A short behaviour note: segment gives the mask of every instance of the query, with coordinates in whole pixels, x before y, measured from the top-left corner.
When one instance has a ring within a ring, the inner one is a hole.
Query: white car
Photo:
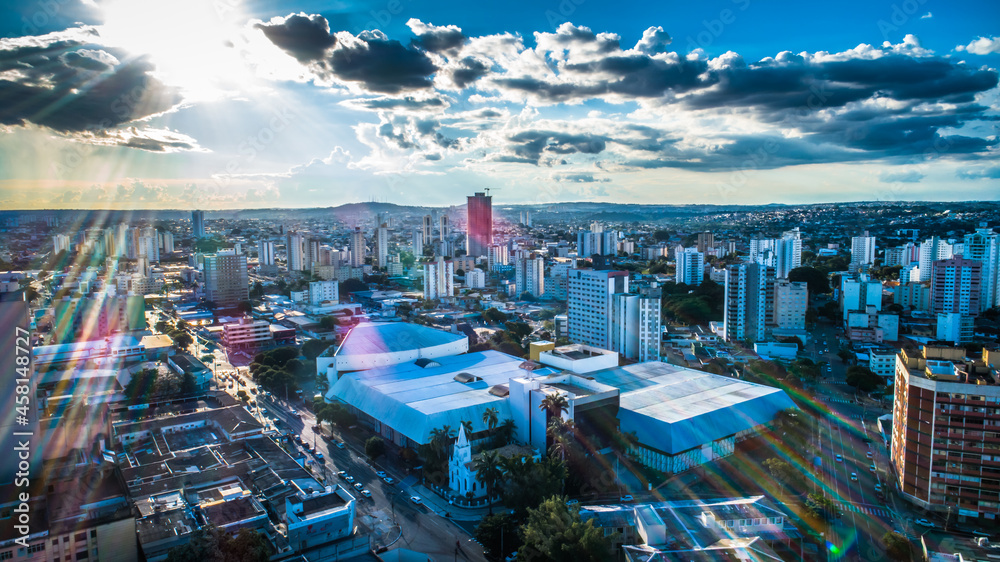
[[[875,472],[877,471],[876,465],[875,464],[871,464],[869,468],[870,471],[874,473]]]
[[[873,454],[871,450],[870,450],[866,452],[866,456],[869,458],[873,458]]]
[[[882,492],[882,488],[880,484],[875,484],[874,488],[875,492]]]
[[[850,479],[853,481],[858,481],[858,478],[856,472],[852,472],[850,476]]]
[[[917,519],[913,522],[918,525],[930,528],[934,528],[935,524],[925,519]]]
[[[422,499],[418,496],[411,496],[410,499],[411,502],[417,505],[421,505],[422,503]]]
[[[840,454],[836,454],[835,457],[836,462],[843,462],[843,459],[841,455]]]
[[[371,498],[372,496],[371,492],[367,489],[363,489],[360,494],[367,498]]]
[[[381,479],[387,484],[391,485],[395,482],[393,478],[388,476],[384,477]]]
[[[625,494],[627,495],[621,496],[620,501],[623,502],[632,502],[633,500],[633,496],[629,494]]]

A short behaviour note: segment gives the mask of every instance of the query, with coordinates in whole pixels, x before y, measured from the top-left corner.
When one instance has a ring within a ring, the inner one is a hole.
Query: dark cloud
[[[538,164],[543,155],[564,155],[577,153],[590,154],[599,154],[607,148],[607,138],[598,135],[562,133],[553,131],[527,130],[515,134],[509,137],[509,152],[498,156],[495,160],[505,162],[518,162]]]
[[[166,86],[152,76],[153,66],[148,60],[111,49],[72,40],[61,40],[46,44],[0,50],[0,70],[18,68],[18,76],[0,79],[0,124],[21,125],[32,123],[66,133],[111,129],[133,121],[168,110],[182,101],[178,90]],[[118,63],[111,65],[99,57]]]
[[[428,52],[443,52],[458,48],[465,43],[466,39],[460,28],[453,26],[434,26],[411,19],[408,23],[416,35],[411,44]]]
[[[336,37],[330,33],[330,28],[328,22],[323,16],[300,13],[282,18],[274,18],[268,23],[259,23],[255,27],[263,31],[264,35],[274,44],[303,63],[318,61],[324,58],[329,50],[336,45]]]
[[[420,50],[404,46],[399,41],[386,39],[381,33],[366,33],[360,37],[358,42],[348,45],[342,44],[332,52],[329,62],[333,73],[341,80],[361,83],[365,89],[375,92],[395,94],[405,90],[426,89],[432,86],[431,76],[438,70],[433,62]]]
[[[386,97],[370,99],[362,99],[352,100],[347,104],[353,107],[374,110],[410,110],[414,111],[443,109],[448,107],[448,102],[445,98],[441,97],[418,98],[411,96],[405,96],[403,97]]]
[[[610,178],[597,178],[591,173],[567,173],[563,174],[556,174],[552,176],[556,181],[572,183],[603,183],[610,182]]]
[[[469,56],[460,60],[457,67],[451,71],[451,77],[453,82],[460,88],[464,88],[488,74],[490,68],[489,64],[475,57]]]

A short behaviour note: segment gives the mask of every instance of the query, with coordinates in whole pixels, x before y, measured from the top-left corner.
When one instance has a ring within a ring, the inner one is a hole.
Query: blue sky
[[[587,0],[487,3],[388,0],[365,2],[201,0],[38,0],[0,5],[0,205],[4,208],[167,208],[314,207],[375,199],[409,204],[456,205],[472,190],[493,186],[503,203],[540,203],[575,200],[672,203],[800,203],[861,200],[996,199],[1000,191],[997,68],[1000,64],[1000,4],[993,2],[920,2],[763,3],[758,0],[640,3]]]

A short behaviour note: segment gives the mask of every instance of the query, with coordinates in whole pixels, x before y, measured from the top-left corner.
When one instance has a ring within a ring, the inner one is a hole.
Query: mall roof
[[[341,345],[335,350],[331,347],[325,352],[324,356],[366,355],[404,351],[444,345],[468,337],[460,333],[452,333],[416,324],[400,322],[359,323],[350,331]]]
[[[668,454],[673,455],[769,422],[777,411],[796,407],[790,398],[780,389],[658,362],[648,362],[592,372],[588,374],[601,383],[621,389],[619,416],[622,433],[635,432],[640,443]]]
[[[334,384],[329,395],[357,408],[418,443],[429,443],[431,430],[447,425],[456,430],[463,421],[472,421],[473,433],[487,429],[482,420],[486,408],[497,407],[499,420],[511,417],[508,400],[488,392],[493,385],[506,384],[512,378],[526,375],[520,367],[524,360],[496,351],[488,351],[439,358],[424,368],[413,362],[345,374]],[[473,373],[478,380],[463,383],[455,378],[462,373]],[[551,374],[552,370],[535,370],[538,375]]]

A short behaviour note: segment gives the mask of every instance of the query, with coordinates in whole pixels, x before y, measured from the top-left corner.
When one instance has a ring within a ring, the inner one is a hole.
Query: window
[[[82,533],[77,533],[74,537],[75,541],[86,541],[88,535],[84,532],[80,532]]]
[[[90,532],[90,536],[91,538],[95,538],[97,537],[97,533],[96,529],[92,529]]]
[[[45,543],[39,543],[37,544],[29,545],[27,549],[27,553],[30,554],[38,552],[43,552],[45,549]]]
[[[85,550],[86,551],[78,552],[76,555],[76,561],[88,559],[89,557],[89,552]]]
[[[13,551],[7,550],[8,551],[4,551],[0,552],[0,560],[9,560],[13,558]]]

